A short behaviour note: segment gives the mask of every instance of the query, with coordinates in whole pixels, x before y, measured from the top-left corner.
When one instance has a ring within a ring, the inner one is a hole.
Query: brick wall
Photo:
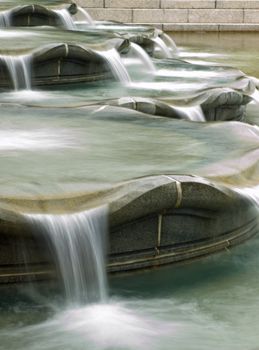
[[[259,31],[259,0],[249,0],[245,1],[237,0],[150,0],[75,0],[79,5],[86,9],[93,18],[97,20],[114,20],[129,23],[143,23],[155,25],[160,28],[167,31],[195,31],[199,30],[214,31]]]

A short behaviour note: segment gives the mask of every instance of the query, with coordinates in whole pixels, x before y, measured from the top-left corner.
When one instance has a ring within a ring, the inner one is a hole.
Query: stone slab
[[[103,8],[104,6],[104,0],[76,0],[77,5],[83,7],[87,9],[90,8]]]
[[[259,23],[259,9],[257,10],[245,10],[244,13],[244,23]]]
[[[231,9],[227,11],[222,9],[190,9],[189,12],[188,18],[188,22],[195,23],[216,23],[214,24],[223,23],[242,23],[243,21],[243,10],[241,10]]]
[[[132,22],[132,10],[130,9],[111,9],[105,8],[107,9],[101,8],[90,8],[92,9],[88,9],[88,13],[92,16],[94,20],[100,20],[100,21],[104,20],[111,21],[116,21],[128,23]]]
[[[133,22],[136,23],[143,23],[141,22],[150,23],[158,22],[163,23],[171,23],[173,22],[178,23],[182,23],[187,22],[188,18],[188,10],[184,9],[171,9],[167,10],[163,9],[148,9],[144,10],[140,9],[134,9],[133,12]]]
[[[190,1],[186,0],[173,0],[175,1],[169,0],[161,0],[161,8],[178,9],[191,9],[200,8],[202,9],[215,8],[216,4],[216,1],[214,0],[194,0]]]
[[[223,9],[223,8],[226,9],[250,9],[248,8],[255,9],[259,9],[259,0],[240,1],[226,0],[217,0],[216,3],[216,8]]]
[[[132,1],[124,0],[105,0],[104,3],[105,8],[143,8],[147,9],[158,8],[160,7],[160,1],[158,0],[130,0]]]
[[[217,24],[205,24],[187,23],[181,24],[171,23],[167,23],[169,24],[164,24],[162,29],[165,31],[170,32],[190,32],[215,32],[219,30],[219,25]]]
[[[219,31],[238,32],[258,32],[259,30],[259,23],[257,24],[223,24],[219,25]]]

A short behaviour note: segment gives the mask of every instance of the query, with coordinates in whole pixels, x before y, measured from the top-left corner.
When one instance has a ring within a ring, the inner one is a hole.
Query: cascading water
[[[0,55],[0,60],[4,61],[11,79],[13,87],[15,91],[24,89],[26,90],[30,90],[31,88],[30,63],[31,56],[29,55],[9,56],[11,55]]]
[[[64,27],[69,30],[74,30],[76,28],[72,17],[67,9],[57,9],[53,11],[57,14],[61,21]]]
[[[179,52],[178,51],[178,49],[175,43],[171,37],[167,34],[166,33],[162,33],[161,37],[164,42],[168,47],[170,49],[175,53]]]
[[[48,215],[43,214],[27,215],[28,220],[33,226],[37,233],[42,233],[50,248],[57,266],[64,289],[66,299],[68,303],[83,304],[90,302],[105,301],[107,293],[106,283],[105,260],[107,228],[107,207],[101,207],[73,214],[63,215]]]
[[[183,116],[183,118],[187,119],[187,120],[199,122],[203,122],[205,121],[205,117],[201,107],[198,105],[199,106],[187,107],[177,107],[173,106],[173,109],[177,110],[178,113]]]
[[[106,61],[110,68],[115,78],[123,84],[126,84],[131,82],[130,76],[129,75],[123,63],[119,54],[115,48],[105,51],[98,51],[98,54],[102,56]]]
[[[9,27],[11,24],[10,11],[1,11],[0,14],[0,28],[3,27]]]
[[[139,57],[145,67],[147,67],[149,71],[154,72],[156,71],[156,69],[151,59],[144,49],[142,47],[135,43],[131,43],[130,46],[131,49],[135,55]]]
[[[152,39],[153,41],[161,51],[163,56],[165,57],[163,58],[172,58],[172,54],[167,46],[163,40],[158,36],[157,37]]]
[[[78,13],[82,14],[84,21],[91,25],[94,24],[94,20],[93,19],[87,11],[83,8],[78,6],[77,9],[78,9]]]

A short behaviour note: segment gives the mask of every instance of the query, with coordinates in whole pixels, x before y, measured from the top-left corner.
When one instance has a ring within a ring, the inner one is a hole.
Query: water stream
[[[141,48],[142,47],[137,44],[133,43],[131,43],[131,49],[136,56],[139,57],[143,64],[145,68],[147,68],[149,71],[154,73],[156,70],[155,66],[150,57],[146,52],[145,50]]]
[[[10,14],[10,12],[8,11],[0,11],[0,28],[9,27],[11,23]]]
[[[66,29],[70,30],[74,30],[76,27],[72,17],[67,9],[55,9],[54,12],[56,12],[56,13],[60,19],[62,23],[62,24]]]
[[[128,72],[123,63],[119,54],[116,49],[113,48],[106,51],[99,51],[98,54],[100,54],[107,62],[115,78],[116,79],[121,83],[125,85],[126,84],[131,82],[131,79]]]
[[[12,85],[15,91],[24,89],[27,90],[31,90],[31,69],[30,65],[31,57],[30,55],[21,55],[17,56],[5,55],[0,55],[0,60],[5,62],[7,69],[11,79]]]
[[[43,215],[45,214],[26,215],[29,221],[37,234],[41,233],[49,246],[58,271],[59,271],[66,299],[67,304],[82,305],[92,302],[104,302],[107,298],[106,275],[106,261],[105,257],[106,253],[107,221],[107,208],[103,207],[73,214],[61,215]]]
[[[106,60],[117,80],[92,84],[91,88],[82,85],[31,92],[28,56],[1,55],[9,71],[15,91],[0,94],[1,112],[0,146],[1,196],[34,198],[60,195],[64,196],[86,191],[97,192],[121,181],[152,174],[184,173],[210,177],[245,194],[258,203],[259,164],[256,151],[259,146],[259,122],[258,103],[248,105],[248,123],[235,122],[195,123],[190,121],[203,121],[204,116],[199,104],[193,106],[191,102],[213,87],[233,85],[238,87],[244,75],[222,65],[234,65],[243,69],[247,74],[259,77],[257,57],[258,38],[217,35],[213,41],[211,36],[194,36],[192,40],[180,35],[176,38],[181,45],[178,56],[196,64],[190,66],[176,60],[155,61],[156,75],[146,74],[141,67],[137,73],[146,80],[129,84],[132,79],[129,72],[136,69],[134,65],[128,73],[116,49],[97,50]],[[44,237],[55,257],[65,298],[65,303],[53,283],[41,283],[33,292],[27,284],[15,289],[1,287],[0,312],[0,350],[22,350],[137,350],[257,350],[259,342],[258,332],[259,284],[259,239],[255,238],[240,247],[186,266],[174,266],[127,276],[109,278],[109,291],[107,290],[104,263],[105,257],[107,214],[105,207],[84,212],[55,215],[50,213],[26,215],[29,224]],[[138,96],[161,99],[169,103],[178,99],[189,101],[185,107],[172,104],[190,120],[175,120],[141,113],[118,107],[99,105],[105,100],[115,100],[124,96]],[[17,29],[15,45],[20,49],[24,46],[20,38],[26,34],[28,39],[28,51],[39,42],[61,42],[65,32],[49,29],[33,32]],[[103,43],[97,35],[75,34],[70,31],[66,35],[72,40]],[[10,39],[15,34],[8,31],[0,37],[7,52]],[[157,41],[166,58],[171,57],[173,52]],[[141,50],[135,46],[135,50],[150,67]],[[222,63],[221,67],[213,63],[216,59]],[[220,53],[219,45],[225,48]],[[26,93],[18,89],[27,89]]]

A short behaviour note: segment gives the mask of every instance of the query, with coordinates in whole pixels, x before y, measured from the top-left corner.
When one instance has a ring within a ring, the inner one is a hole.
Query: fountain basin
[[[251,97],[235,90],[221,88],[223,89],[211,89],[199,97],[192,99],[191,97],[188,102],[186,98],[184,102],[184,107],[179,107],[177,103],[181,105],[180,101],[171,101],[171,103],[161,100],[149,98],[133,97],[126,97],[115,100],[106,101],[106,104],[125,108],[135,110],[144,114],[160,116],[169,118],[190,120],[197,121],[228,121],[233,120],[244,121],[246,114],[246,105],[251,101]],[[196,113],[196,116],[191,114]],[[198,108],[201,108],[199,112]]]
[[[214,184],[200,177],[180,175],[163,175],[140,178],[119,184],[107,190],[63,198],[44,198],[40,199],[8,198],[1,200],[0,243],[0,283],[7,283],[31,280],[45,279],[55,275],[52,264],[50,253],[39,232],[35,233],[22,213],[43,213],[60,214],[83,211],[95,206],[99,206],[108,203],[109,207],[109,246],[107,268],[110,273],[119,273],[174,263],[185,262],[232,247],[255,235],[258,229],[258,213],[254,203],[247,198],[236,192]]]
[[[107,61],[100,52],[96,51],[90,47],[85,47],[75,44],[59,43],[41,47],[35,50],[26,56],[11,57],[5,56],[0,57],[0,71],[1,79],[0,88],[5,90],[10,89],[17,85],[19,89],[23,88],[25,78],[19,80],[21,81],[14,82],[14,75],[18,78],[22,75],[30,77],[26,80],[30,80],[33,87],[85,82],[90,82],[114,78],[112,71]],[[129,43],[123,39],[114,39],[110,44],[119,52],[125,49]],[[15,75],[11,73],[7,66],[14,66]],[[27,69],[25,68],[24,57],[27,57]]]
[[[60,17],[56,11],[50,8],[37,4],[27,4],[29,5],[19,6],[15,7],[8,10],[8,21],[10,25],[15,27],[32,26],[47,26],[45,25],[54,26],[62,26],[64,25]],[[76,14],[76,4],[72,3],[66,5],[65,8],[70,14]]]

